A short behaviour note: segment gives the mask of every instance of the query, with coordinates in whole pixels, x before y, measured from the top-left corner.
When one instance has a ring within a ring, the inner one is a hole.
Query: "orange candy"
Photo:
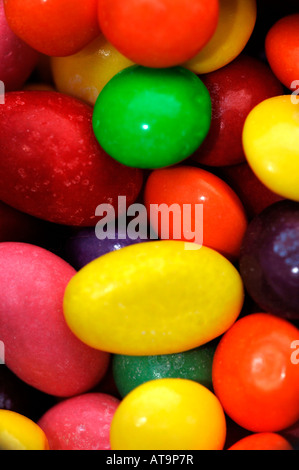
[[[266,54],[270,65],[274,73],[281,82],[288,88],[295,90],[298,85],[299,81],[299,14],[294,14],[283,18],[276,23],[270,30],[266,39]]]
[[[259,433],[257,434],[253,434],[242,439],[230,447],[228,450],[293,450],[292,446],[291,446],[287,440],[278,434],[272,433]]]
[[[145,204],[149,215],[152,205],[166,204],[168,208],[173,204],[178,204],[183,215],[181,219],[182,225],[180,239],[186,241],[195,241],[190,238],[191,232],[197,233],[200,228],[199,214],[195,209],[195,205],[203,204],[203,245],[212,248],[231,259],[238,258],[241,243],[247,227],[247,220],[245,211],[239,199],[232,189],[222,180],[210,172],[194,167],[181,166],[153,171],[150,175],[145,188]],[[163,232],[162,220],[156,219],[156,225],[151,216],[153,228],[161,238],[168,238],[167,233]],[[169,214],[169,239],[177,239],[175,225],[172,220]],[[185,215],[189,209],[182,207],[187,204],[191,206],[191,230],[187,230]]]

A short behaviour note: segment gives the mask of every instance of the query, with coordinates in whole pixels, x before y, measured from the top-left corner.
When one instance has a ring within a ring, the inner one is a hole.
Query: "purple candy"
[[[265,210],[251,222],[243,241],[240,259],[240,271],[247,290],[249,294],[262,310],[292,320],[299,319],[299,203],[285,200],[274,204]]]
[[[98,239],[96,235],[95,229],[94,227],[80,230],[80,231],[70,237],[66,242],[64,250],[66,255],[64,257],[77,271],[95,259],[110,252],[115,251],[130,245],[148,241],[148,239],[138,237],[134,239],[127,234],[126,228],[114,229],[108,229],[107,238],[103,240]],[[146,235],[142,235],[144,238]]]

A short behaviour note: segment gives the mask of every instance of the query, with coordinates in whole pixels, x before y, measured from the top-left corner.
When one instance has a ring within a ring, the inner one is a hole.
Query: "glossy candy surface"
[[[0,410],[0,450],[49,450],[48,442],[46,436],[39,426],[26,417],[14,412],[6,410]]]
[[[127,232],[126,228],[121,228],[115,231],[114,226],[107,230],[107,237],[104,241],[97,238],[94,228],[89,228],[83,229],[74,234],[67,239],[64,246],[64,252],[69,263],[78,270],[92,261],[101,256],[110,252],[115,251],[132,244],[145,242],[146,240],[139,238],[135,240],[131,239]]]
[[[241,245],[247,226],[247,220],[245,211],[238,197],[226,183],[210,172],[194,167],[180,166],[180,167],[157,170],[151,173],[146,183],[144,199],[149,215],[154,204],[160,205],[165,203],[169,207],[173,204],[178,204],[181,209],[181,213],[184,214],[184,204],[191,204],[191,228],[186,215],[181,217],[181,240],[188,240],[197,242],[197,233],[203,228],[203,245],[213,249],[232,259],[238,257]],[[168,235],[164,219],[151,218],[151,222],[155,231],[159,234],[160,238],[175,238],[178,232],[175,224],[170,223],[172,222],[169,214],[164,217],[169,223],[170,230]],[[203,205],[203,222],[200,221],[194,205]]]
[[[176,67],[168,69],[152,69],[136,66],[132,66],[114,76],[101,92],[94,108],[93,121],[94,132],[100,144],[109,155],[124,165],[140,168],[159,168],[175,164],[187,158],[195,151],[205,138],[210,127],[211,119],[211,102],[210,95],[200,79],[196,75],[181,67]]]
[[[38,61],[38,53],[16,36],[10,28],[5,17],[4,6],[3,0],[0,0],[0,55],[1,59],[0,66],[0,80],[4,82],[6,91],[20,89],[31,73]],[[0,92],[0,97],[2,96],[2,92]]]
[[[194,250],[194,245],[178,241],[154,241],[130,246],[103,256],[86,266],[76,274],[66,288],[64,300],[64,313],[68,326],[82,341],[93,347],[119,354],[134,355],[148,355],[167,354],[185,351],[199,346],[217,337],[229,328],[239,315],[243,302],[243,287],[239,274],[227,260],[216,252],[204,247]]]
[[[98,0],[98,13],[101,30],[110,42],[124,55],[134,62],[147,67],[169,67],[177,65],[190,59],[202,49],[212,36],[217,26],[219,9],[218,0],[194,0],[190,2],[186,0],[142,0],[126,0],[125,4],[122,0]]]
[[[107,40],[103,35],[101,35],[76,54],[66,57],[53,57],[51,60],[51,67],[54,81],[58,91],[75,97],[81,99],[91,105],[95,104],[99,94],[103,88],[114,75],[126,68],[133,65],[131,61],[118,52]]]
[[[274,192],[285,198],[299,201],[299,148],[298,144],[299,138],[299,107],[297,103],[292,101],[291,96],[286,95],[268,99],[256,106],[250,113],[246,120],[243,132],[243,142],[245,154],[248,162],[254,172],[264,185]]]
[[[253,432],[277,432],[295,423],[299,417],[299,404],[298,400],[299,386],[299,367],[291,362],[291,343],[298,338],[299,330],[289,322],[269,314],[262,313],[249,315],[237,321],[229,331],[222,337],[215,353],[212,373],[214,390],[225,411],[237,424]]]
[[[218,25],[215,33],[206,46],[193,58],[183,65],[197,74],[205,74],[219,69],[232,61],[242,52],[251,36],[256,22],[257,13],[256,4],[256,0],[219,0],[220,11]]]
[[[275,451],[288,450],[294,450],[288,441],[278,434],[272,433],[260,433],[251,435],[242,439],[229,448],[228,450],[252,450],[254,451],[259,450],[270,451],[277,450]]]
[[[270,30],[266,38],[265,48],[268,61],[273,71],[280,81],[288,88],[293,90],[297,88],[299,84],[299,38],[298,34],[299,26],[299,14],[293,14],[279,20]],[[296,84],[292,83],[296,81]]]
[[[142,184],[142,174],[140,170],[126,168],[109,158],[97,143],[92,130],[92,109],[78,100],[59,93],[51,92],[27,92],[7,92],[5,105],[0,105],[0,119],[2,124],[0,130],[0,144],[2,153],[5,157],[0,161],[0,199],[10,205],[21,211],[49,221],[66,225],[85,226],[94,226],[98,220],[95,215],[96,207],[102,203],[109,203],[117,207],[118,195],[121,194],[127,197],[127,203],[131,204],[137,197]]]
[[[299,319],[299,204],[291,201],[282,201],[272,205],[264,211],[251,222],[243,241],[240,259],[240,271],[246,287],[250,295],[263,310],[291,319]]]
[[[73,54],[81,49],[85,46],[99,34],[99,28],[97,20],[97,0],[60,0],[4,0],[6,16],[9,24],[15,34],[32,47],[42,53],[51,56],[65,56]]]
[[[278,80],[267,66],[259,60],[245,56],[239,56],[235,61],[217,71],[201,76],[210,94],[212,102],[212,121],[209,133],[203,144],[192,157],[202,165],[213,166],[222,166],[233,165],[245,161],[245,157],[242,144],[242,132],[245,121],[250,111],[259,103],[271,97],[283,94],[283,88]]]
[[[75,337],[68,328],[63,317],[62,304],[65,287],[76,272],[73,268],[60,258],[44,249],[28,244],[7,242],[0,244],[0,335],[5,347],[5,361],[7,365],[17,376],[28,384],[46,393],[57,396],[70,396],[84,392],[97,384],[104,375],[108,367],[109,357],[106,353],[89,348]]]
[[[88,393],[65,400],[51,408],[42,416],[38,423],[48,438],[50,450],[110,450],[110,440],[109,436],[111,423],[114,414],[119,404],[119,400],[106,394],[98,393]]]
[[[162,379],[148,382],[136,388],[122,401],[113,418],[111,428],[111,450],[177,450],[181,449],[190,450],[221,450],[224,445],[226,430],[225,417],[221,406],[215,395],[203,386],[192,381],[181,379]]]
[[[135,356],[113,355],[113,376],[121,396],[125,396],[132,390],[143,383],[153,380],[165,378],[181,378],[195,381],[212,390],[212,364],[216,346],[216,342],[212,342],[193,350],[175,354],[155,356]]]

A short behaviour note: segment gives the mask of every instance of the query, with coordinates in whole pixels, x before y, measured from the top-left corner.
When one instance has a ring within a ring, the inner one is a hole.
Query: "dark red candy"
[[[248,292],[255,302],[265,311],[289,319],[299,319],[299,203],[285,200],[274,204],[266,209],[250,223],[242,245],[240,261],[240,272]]]
[[[283,89],[280,83],[273,74],[268,66],[256,59],[241,55],[238,59],[226,66],[214,72],[205,75],[201,78],[211,94],[213,113],[210,131],[204,143],[195,153],[192,158],[204,165],[211,166],[220,166],[233,165],[245,161],[242,145],[242,133],[245,120],[251,110],[258,104],[268,98],[283,94]]]
[[[65,225],[84,226],[94,226],[99,219],[95,215],[97,206],[104,203],[112,204],[117,210],[118,195],[126,196],[128,205],[132,204],[138,196],[142,183],[142,172],[137,169],[125,167],[109,157],[98,144],[92,131],[92,109],[74,98],[55,92],[12,92],[7,94],[5,105],[0,106],[0,147],[1,151],[0,172],[0,200],[24,212],[49,221]]]
[[[250,219],[251,218],[259,214],[269,206],[283,199],[282,197],[269,190],[256,176],[247,163],[243,163],[241,164],[222,168],[222,173],[221,175],[237,194],[241,200]]]

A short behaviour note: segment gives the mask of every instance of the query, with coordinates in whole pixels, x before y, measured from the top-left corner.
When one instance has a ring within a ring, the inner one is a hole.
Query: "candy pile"
[[[299,0],[125,0],[0,0],[0,362],[0,449],[57,450],[292,450],[299,446]]]

